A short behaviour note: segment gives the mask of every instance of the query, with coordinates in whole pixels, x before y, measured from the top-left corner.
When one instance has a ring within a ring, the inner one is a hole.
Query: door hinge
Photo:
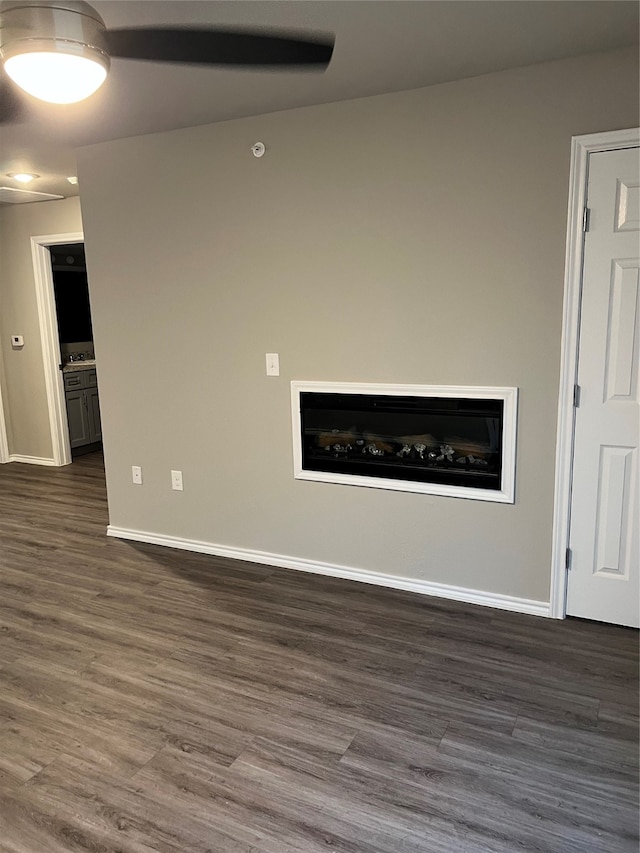
[[[566,570],[571,570],[572,564],[572,552],[571,548],[567,547],[566,549],[565,560],[565,566]]]
[[[585,207],[583,213],[583,232],[585,233],[589,231],[590,217],[590,209],[587,207]]]
[[[574,408],[578,408],[580,405],[581,387],[577,384],[575,384],[574,387],[573,400],[573,404]]]

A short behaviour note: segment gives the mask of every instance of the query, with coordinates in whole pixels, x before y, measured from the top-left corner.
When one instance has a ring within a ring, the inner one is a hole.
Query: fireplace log
[[[354,427],[352,431],[345,431],[333,430],[329,432],[325,432],[319,433],[316,440],[317,446],[324,448],[332,447],[337,444],[345,446],[349,444],[354,445],[356,440],[357,434]]]
[[[490,454],[490,449],[487,445],[480,442],[475,442],[466,438],[458,437],[446,437],[444,441],[448,445],[452,446],[457,454],[464,456],[472,456],[477,459],[486,459]]]

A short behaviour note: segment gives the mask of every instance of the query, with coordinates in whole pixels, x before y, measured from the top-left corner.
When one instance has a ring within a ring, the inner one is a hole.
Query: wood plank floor
[[[101,458],[94,453],[61,470],[14,464],[0,466],[0,850],[4,853],[300,853],[512,853],[517,850],[562,853],[634,853],[638,850],[638,635],[635,631],[571,620],[560,622],[517,615],[327,578],[107,539],[107,511]]]

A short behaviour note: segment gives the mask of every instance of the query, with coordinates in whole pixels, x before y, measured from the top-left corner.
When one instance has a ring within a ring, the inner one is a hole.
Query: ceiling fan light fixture
[[[0,29],[0,55],[6,72],[16,84],[38,99],[58,104],[74,103],[91,95],[100,87],[106,78],[110,65],[104,34],[105,26],[101,18],[87,3],[59,0],[45,6],[38,0],[6,0],[0,6],[2,25]]]
[[[14,82],[28,93],[41,100],[57,104],[66,104],[78,102],[90,96],[102,85],[107,75],[105,64],[85,56],[60,52],[37,51],[32,53],[19,54],[5,60],[5,70]]]

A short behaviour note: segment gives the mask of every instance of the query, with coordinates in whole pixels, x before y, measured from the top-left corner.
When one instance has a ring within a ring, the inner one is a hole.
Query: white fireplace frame
[[[294,479],[442,496],[513,504],[515,500],[516,448],[518,387],[508,387],[411,385],[304,381],[293,380],[291,385]],[[503,401],[502,478],[500,490],[438,484],[308,470],[302,467],[302,450],[300,394],[304,392],[384,395],[391,396],[444,397],[474,399],[497,399]]]

